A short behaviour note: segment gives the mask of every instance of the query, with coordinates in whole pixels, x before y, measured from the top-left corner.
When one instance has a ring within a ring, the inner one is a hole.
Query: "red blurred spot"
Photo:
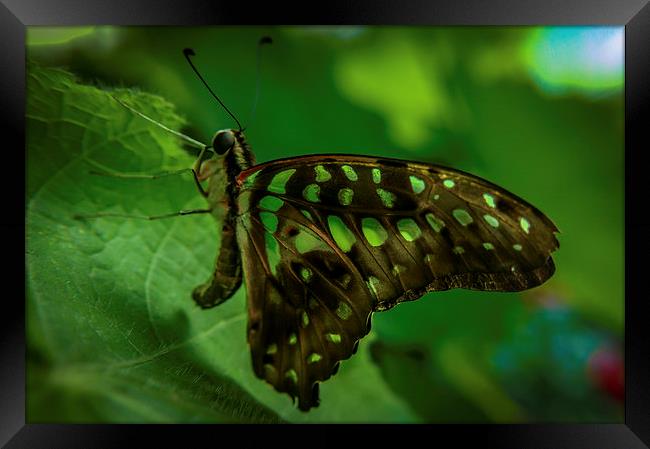
[[[600,347],[593,352],[588,361],[588,374],[598,388],[620,402],[624,401],[624,364],[622,355],[611,347]]]

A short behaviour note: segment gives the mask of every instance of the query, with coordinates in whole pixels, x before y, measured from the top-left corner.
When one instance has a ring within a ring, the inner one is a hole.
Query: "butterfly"
[[[192,297],[201,308],[212,308],[231,298],[244,282],[246,290],[248,315],[247,336],[254,373],[278,391],[289,395],[303,412],[319,404],[319,384],[334,375],[342,361],[355,354],[360,340],[370,332],[372,313],[388,310],[400,303],[417,299],[429,292],[460,288],[488,291],[515,292],[539,286],[556,271],[551,255],[559,246],[556,226],[537,208],[501,187],[468,173],[438,165],[385,158],[341,154],[300,156],[258,164],[241,128],[218,130],[209,146],[162,126],[202,150],[192,170],[198,188],[208,202],[209,208],[165,216],[210,212],[221,226],[220,245],[214,271],[206,282],[193,290]],[[209,90],[189,58],[194,52],[186,48],[185,57]],[[146,119],[160,125],[117,99],[120,103]],[[227,112],[239,122],[210,90]]]
[[[202,308],[214,307],[232,296],[245,280],[248,314],[247,336],[255,375],[296,399],[301,411],[319,405],[318,384],[335,374],[341,361],[354,355],[360,339],[370,332],[372,312],[385,311],[402,302],[418,299],[426,292],[460,288],[490,291],[520,291],[540,285],[555,272],[551,253],[558,248],[555,225],[535,207],[498,186],[473,175],[442,166],[391,159],[339,154],[295,157],[255,165],[254,155],[242,131],[231,129],[219,131],[213,139],[214,157],[202,162],[197,178],[209,181],[206,195],[223,227],[216,269],[208,281],[193,291],[193,298]]]

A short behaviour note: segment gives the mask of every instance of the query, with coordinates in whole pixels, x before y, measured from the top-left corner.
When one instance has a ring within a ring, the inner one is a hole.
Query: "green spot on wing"
[[[369,244],[376,247],[384,244],[388,237],[388,234],[386,230],[379,221],[372,217],[362,218],[362,231],[365,237]]]
[[[322,358],[322,356],[320,354],[316,353],[312,353],[308,356],[307,361],[309,363],[315,363],[321,360]]]
[[[358,180],[358,176],[353,167],[352,167],[348,165],[343,165],[341,168],[347,178],[351,181],[356,181]]]
[[[335,312],[336,312],[337,316],[343,320],[346,320],[351,316],[352,310],[348,304],[344,302],[340,301],[338,306]]]
[[[265,233],[265,245],[267,260],[271,271],[273,275],[276,275],[277,270],[277,266],[281,260],[278,243],[271,233]]]
[[[341,188],[338,193],[338,197],[340,204],[346,206],[351,204],[353,198],[354,192],[352,189],[348,188]]]
[[[301,277],[305,282],[310,282],[312,278],[313,274],[312,270],[310,268],[306,267],[302,267],[300,271]]]
[[[316,202],[320,202],[319,193],[320,195],[320,186],[316,184],[309,184],[304,188],[303,193],[303,197],[308,201],[316,203]]]
[[[252,188],[254,185],[256,179],[259,174],[262,170],[261,169],[256,171],[255,172],[244,179],[243,186],[244,189]]]
[[[455,182],[454,181],[450,179],[447,179],[443,181],[443,185],[447,188],[450,189],[454,187],[455,186]]]
[[[413,175],[409,176],[409,177],[413,191],[416,195],[420,193],[425,189],[426,185],[424,181],[418,177]]]
[[[454,217],[462,226],[466,226],[472,223],[473,222],[473,218],[471,216],[466,210],[462,209],[453,209],[452,213]]]
[[[345,273],[342,277],[337,280],[337,281],[342,287],[347,288],[351,280],[351,277],[349,273]]]
[[[499,224],[498,220],[494,217],[488,214],[486,214],[483,216],[485,221],[491,226],[495,228],[496,228],[500,225]]]
[[[520,220],[520,226],[525,233],[528,234],[529,234],[530,227],[530,223],[525,218],[521,217]]]
[[[340,334],[332,333],[328,333],[327,335],[326,333],[326,338],[330,341],[337,344],[341,342],[341,336]]]
[[[394,206],[395,198],[396,200],[396,195],[391,192],[385,190],[381,188],[377,188],[376,191],[382,202],[384,206],[388,208],[392,208]]]
[[[513,247],[513,249],[517,251],[521,251],[522,249],[522,245],[520,244],[514,244]]]
[[[372,175],[373,181],[375,184],[379,184],[381,181],[381,172],[379,169],[375,168],[374,168],[372,170]]]
[[[289,345],[295,345],[297,342],[297,337],[295,333],[291,333],[289,337]]]
[[[331,174],[321,165],[317,165],[315,168],[316,177],[316,181],[319,182],[325,182],[331,179]]]
[[[483,247],[487,250],[494,250],[494,245],[488,242],[484,242],[486,243],[483,243]]]
[[[413,220],[409,218],[400,219],[397,223],[397,227],[400,233],[405,240],[409,241],[413,241],[421,236],[421,231],[417,223]]]
[[[329,247],[324,242],[309,231],[303,230],[296,236],[294,241],[296,249],[300,254],[303,254],[310,251],[320,250],[325,251],[331,251]]]
[[[259,204],[262,209],[265,209],[273,212],[277,212],[283,205],[284,201],[274,196],[268,195],[263,197]]]
[[[277,216],[273,213],[269,212],[260,212],[259,216],[265,229],[272,233],[276,231],[278,224],[278,220]]]
[[[331,234],[336,243],[342,251],[347,252],[349,251],[356,240],[355,235],[339,217],[331,214],[328,218],[328,223]]]
[[[445,225],[445,224],[442,220],[438,218],[432,213],[428,213],[424,216],[431,227],[435,232],[439,233],[441,230]]]
[[[483,197],[486,203],[489,207],[494,208],[496,207],[495,201],[493,196],[487,193],[485,193],[484,192]]]
[[[290,380],[294,383],[297,383],[298,381],[298,377],[296,371],[293,369],[289,369],[285,374],[285,378],[289,379]]]
[[[378,288],[380,284],[380,283],[379,279],[373,276],[370,276],[366,282],[370,292],[375,299],[377,300],[379,296],[378,292]]]
[[[286,194],[286,184],[290,178],[296,171],[296,169],[289,169],[278,173],[273,177],[267,189],[268,191],[280,194]]]

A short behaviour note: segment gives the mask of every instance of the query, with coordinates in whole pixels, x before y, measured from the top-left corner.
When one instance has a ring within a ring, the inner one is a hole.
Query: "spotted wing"
[[[362,280],[363,275],[327,232],[323,224],[316,225],[314,216],[307,217],[297,208],[273,196],[265,195],[260,206],[240,216],[238,226],[238,237],[241,250],[249,313],[248,334],[254,369],[257,376],[272,384],[276,390],[290,394],[292,398],[298,398],[298,405],[304,411],[318,404],[318,382],[325,380],[335,373],[341,360],[348,358],[356,351],[357,342],[370,331],[370,315],[375,301]],[[258,198],[256,192],[250,197]]]
[[[499,187],[472,175],[443,167],[397,160],[342,155],[293,158],[260,165],[242,173],[238,179],[238,232],[248,297],[249,339],[255,372],[278,390],[299,398],[300,409],[306,409],[317,404],[317,383],[331,376],[341,360],[351,356],[358,340],[369,332],[371,312],[386,310],[401,302],[418,298],[428,291],[455,288],[501,291],[518,291],[539,285],[552,275],[555,266],[550,255],[558,246],[553,223],[532,205]]]

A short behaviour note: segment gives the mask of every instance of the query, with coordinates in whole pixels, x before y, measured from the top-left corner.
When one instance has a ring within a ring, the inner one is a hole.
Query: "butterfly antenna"
[[[210,147],[186,135],[174,130],[167,127],[161,123],[151,118],[137,110],[132,107],[124,102],[114,95],[110,94],[113,99],[129,110],[166,131],[180,138],[190,145],[200,149],[209,148]]]
[[[240,131],[242,130],[242,126],[238,120],[234,115],[214,92],[202,76],[198,71],[191,60],[190,56],[195,56],[196,54],[193,49],[189,48],[185,48],[183,51],[184,56],[195,73],[212,95],[224,109],[235,121]]]
[[[258,42],[257,50],[256,63],[256,86],[255,97],[251,113],[250,123],[254,120],[257,105],[259,97],[261,76],[261,49],[263,45],[268,44],[272,44],[273,42],[271,36],[263,36]]]

